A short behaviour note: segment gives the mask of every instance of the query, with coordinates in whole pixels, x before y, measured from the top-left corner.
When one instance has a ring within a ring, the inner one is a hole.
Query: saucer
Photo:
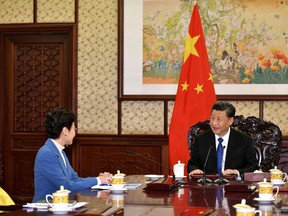
[[[281,186],[285,184],[286,184],[286,182],[282,182],[280,183],[273,183],[273,186]]]
[[[149,180],[154,181],[159,180],[159,179],[164,177],[164,175],[160,175],[150,174],[149,175],[145,175],[145,177],[151,179]]]
[[[72,208],[68,208],[65,210],[58,210],[51,208],[50,208],[47,210],[53,212],[53,214],[66,214],[70,211],[72,211]]]
[[[111,188],[111,186],[106,184],[102,184],[100,185],[95,185],[91,187],[91,189],[98,190],[107,190]]]
[[[263,199],[256,197],[258,198],[254,198],[254,200],[260,203],[269,203],[274,201],[275,199],[276,198],[267,199]]]
[[[119,189],[114,189],[112,188],[110,189],[111,193],[116,194],[120,194],[125,192],[126,190],[127,192],[127,188]]]
[[[175,176],[175,180],[182,180],[188,176]]]

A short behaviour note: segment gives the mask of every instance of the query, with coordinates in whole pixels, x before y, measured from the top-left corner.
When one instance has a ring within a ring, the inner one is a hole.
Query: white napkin
[[[42,203],[28,203],[22,206],[25,208],[33,208],[42,209],[46,209],[48,208],[48,204]],[[69,205],[70,208],[74,209],[79,208],[89,203],[90,202],[78,202],[73,205]]]
[[[45,206],[42,202],[41,204],[39,203],[28,203],[22,206],[25,208],[32,208],[43,209],[47,209],[48,208],[48,204],[46,205]]]
[[[261,170],[255,170],[254,173],[263,173],[263,171]]]

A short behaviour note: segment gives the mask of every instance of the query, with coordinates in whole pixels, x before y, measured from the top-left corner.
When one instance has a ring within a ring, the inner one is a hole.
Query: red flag
[[[187,164],[190,157],[189,154],[187,137],[189,128],[193,125],[200,121],[203,121],[209,118],[212,105],[217,101],[216,97],[211,73],[209,63],[201,21],[197,2],[194,6],[186,41],[184,57],[175,100],[173,113],[170,126],[169,135],[169,145],[170,167],[171,167],[180,160],[183,163]]]

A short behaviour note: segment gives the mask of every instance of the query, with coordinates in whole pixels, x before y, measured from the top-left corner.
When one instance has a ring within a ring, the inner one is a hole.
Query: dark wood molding
[[[246,101],[287,101],[288,99],[288,94],[284,95],[217,95],[217,99],[220,100],[229,100]]]
[[[37,2],[39,2],[37,0],[33,0],[33,22],[34,24],[37,23],[38,13],[37,14],[38,10],[38,6]]]
[[[288,94],[286,95],[216,95],[217,99],[217,100],[230,101],[261,101],[287,101],[288,99]],[[122,101],[174,101],[176,96],[174,95],[124,95],[120,93],[120,97],[119,100]],[[124,81],[120,81],[124,78],[121,78],[118,83],[123,82]],[[123,90],[123,86],[124,85],[120,84],[122,90],[121,91]],[[122,75],[118,75],[119,77]]]
[[[35,32],[42,32],[44,31],[53,33],[53,31],[58,32],[73,32],[73,28],[75,28],[75,24],[73,23],[37,23],[33,24],[27,23],[29,24],[0,24],[0,29],[1,33],[14,32],[32,33]]]
[[[123,14],[124,14],[123,0],[118,0],[118,61],[117,59],[118,67],[118,83],[117,81],[118,93],[117,92],[118,101],[122,98],[123,94],[123,85],[122,87],[123,79],[123,75],[122,77],[123,71],[123,50],[124,46],[123,45],[123,40],[124,22],[124,18]]]
[[[79,22],[79,0],[75,0],[74,3],[74,9],[75,11],[74,22],[77,26]]]
[[[259,118],[262,119],[264,118],[264,102],[263,101],[259,101]]]
[[[168,122],[169,124],[168,116],[169,112],[168,105],[168,101],[164,101],[164,115],[163,113],[164,117],[164,126],[163,131],[164,129],[164,135],[167,136],[168,136],[168,124],[169,126]]]

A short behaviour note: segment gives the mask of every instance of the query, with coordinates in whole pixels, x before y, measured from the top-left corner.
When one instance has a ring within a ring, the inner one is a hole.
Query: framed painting
[[[241,1],[229,0],[210,1],[198,0],[199,10],[201,16],[202,26],[204,32],[209,61],[217,98],[231,99],[288,99],[288,26],[287,19],[288,1],[274,0],[245,0]],[[194,1],[186,0],[118,0],[119,6],[119,92],[120,98],[138,98],[153,99],[174,98],[176,93],[178,80],[181,68],[185,42]]]

